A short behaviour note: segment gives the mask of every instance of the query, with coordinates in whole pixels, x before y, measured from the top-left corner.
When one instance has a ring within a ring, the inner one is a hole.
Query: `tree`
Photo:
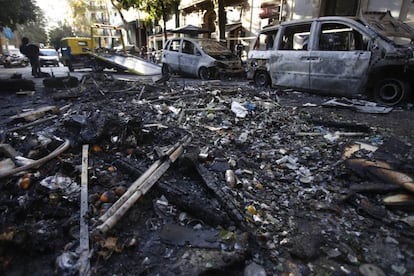
[[[25,24],[26,22],[35,21],[36,19],[36,12],[38,9],[36,5],[34,4],[32,0],[2,0],[2,6],[0,10],[0,28],[7,27],[14,29],[19,24]]]
[[[16,36],[20,38],[24,36],[28,37],[30,41],[30,42],[40,44],[38,43],[46,44],[48,39],[46,31],[46,20],[43,12],[40,8],[36,7],[35,10],[36,15],[36,19],[34,21],[30,21],[24,24],[20,24],[16,26]]]
[[[139,10],[144,11],[148,14],[148,19],[152,21],[153,20],[157,21],[162,19],[164,23],[163,29],[164,31],[164,36],[166,40],[167,38],[166,27],[166,23],[177,10],[178,6],[180,2],[179,0],[160,0],[156,1],[152,0],[116,0],[123,9],[135,8]]]
[[[3,31],[3,27],[9,27],[15,31],[17,24],[24,24],[28,22],[35,21],[36,17],[36,10],[37,6],[34,5],[32,0],[2,0],[2,6],[0,10],[0,31]],[[1,39],[0,41],[0,53],[4,52],[1,43]]]
[[[225,32],[226,18],[226,14],[224,6],[224,0],[217,0],[218,14],[219,32],[219,38],[221,42],[225,41]]]
[[[68,37],[73,35],[72,29],[73,28],[69,26],[64,24],[61,24],[60,26],[50,30],[49,33],[50,44],[56,49],[59,49],[61,45],[60,44],[60,40],[64,37]]]
[[[118,12],[125,27],[128,26],[128,23],[124,16],[122,12],[123,6],[122,8],[122,4],[115,0],[111,0],[111,3],[113,7],[115,7]],[[129,33],[130,32],[126,32],[127,38],[127,42],[130,43],[131,43],[131,39]]]
[[[89,36],[90,34],[90,29],[91,21],[89,16],[88,15],[88,4],[86,1],[80,0],[68,0],[68,4],[71,10],[72,14],[73,31],[79,36]]]

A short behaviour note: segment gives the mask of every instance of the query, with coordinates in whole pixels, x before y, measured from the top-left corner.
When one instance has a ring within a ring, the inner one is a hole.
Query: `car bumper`
[[[44,66],[42,65],[58,65],[59,63],[59,61],[55,60],[41,60],[39,61],[40,65]]]
[[[218,68],[218,72],[219,74],[234,75],[238,75],[243,73],[244,72],[243,68]]]

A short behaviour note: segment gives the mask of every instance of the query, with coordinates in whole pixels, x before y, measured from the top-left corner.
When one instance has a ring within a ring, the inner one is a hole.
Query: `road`
[[[14,73],[21,74],[22,78],[32,80],[34,81],[37,87],[43,86],[42,82],[44,78],[36,78],[32,77],[31,72],[31,66],[23,67],[5,68],[2,66],[0,66],[0,79],[6,79],[11,77]],[[93,71],[90,69],[85,69],[75,70],[74,72],[70,72],[68,68],[60,64],[60,67],[42,67],[41,71],[57,77],[67,76],[68,75],[76,77],[79,79],[84,75]],[[152,80],[153,76],[140,76],[127,73],[121,74],[117,73],[112,70],[108,70],[110,73],[115,75],[115,76],[129,79],[134,80]],[[155,76],[154,78],[159,78],[159,76]]]

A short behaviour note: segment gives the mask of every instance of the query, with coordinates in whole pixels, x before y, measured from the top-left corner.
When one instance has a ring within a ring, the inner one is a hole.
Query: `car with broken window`
[[[3,65],[5,68],[16,67],[26,67],[29,63],[29,59],[21,53],[19,49],[15,48],[11,48],[6,51],[5,52],[3,59]]]
[[[162,52],[162,74],[177,73],[197,77],[206,80],[217,78],[218,76],[237,75],[241,75],[243,70],[240,58],[233,53],[227,48],[214,39],[201,39],[182,37],[180,38],[173,38],[168,40],[165,45]]]
[[[413,56],[414,46],[414,29],[403,22],[392,17],[391,12],[368,12],[359,17],[353,17],[333,16],[285,22],[273,27],[268,27],[274,37],[271,47],[259,46],[249,53],[248,60],[249,67],[247,77],[259,85],[270,85],[274,87],[287,87],[307,91],[337,96],[370,97],[383,104],[392,106],[400,103],[404,100],[413,97],[414,78],[412,78],[414,71],[414,60]],[[255,43],[259,45],[265,41],[261,36],[267,32],[265,28]]]
[[[247,79],[253,80],[256,85],[265,87],[270,85],[270,78],[269,73],[267,68],[271,53],[272,53],[274,40],[278,31],[279,27],[278,25],[268,25],[263,28],[254,42],[252,49],[248,53],[248,63]]]

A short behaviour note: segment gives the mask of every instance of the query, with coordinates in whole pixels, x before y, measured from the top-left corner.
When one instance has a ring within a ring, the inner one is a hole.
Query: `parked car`
[[[19,49],[15,48],[12,48],[5,52],[3,59],[3,65],[5,68],[14,67],[26,67],[29,63],[29,59],[21,53]]]
[[[406,24],[392,17],[390,12],[369,12],[360,17],[342,17],[338,16],[324,17],[306,20],[284,22],[277,26],[264,28],[257,39],[253,50],[248,53],[248,78],[254,80],[257,85],[270,85],[274,87],[290,87],[295,89],[341,96],[369,96],[382,104],[391,105],[396,105],[408,97],[413,97],[412,87],[414,87],[414,60],[413,56],[414,46],[414,30]],[[263,35],[271,34],[274,38],[269,49],[262,45],[265,41]]]
[[[39,62],[41,67],[43,66],[47,66],[51,65],[57,67],[59,66],[59,59],[58,52],[54,49],[41,48],[39,52]]]
[[[215,40],[209,39],[179,38],[172,38],[167,41],[163,49],[162,56],[162,74],[177,73],[198,77],[205,80],[217,78],[217,76],[230,75],[238,75],[243,73],[243,69],[241,64],[241,60],[227,48]]]

